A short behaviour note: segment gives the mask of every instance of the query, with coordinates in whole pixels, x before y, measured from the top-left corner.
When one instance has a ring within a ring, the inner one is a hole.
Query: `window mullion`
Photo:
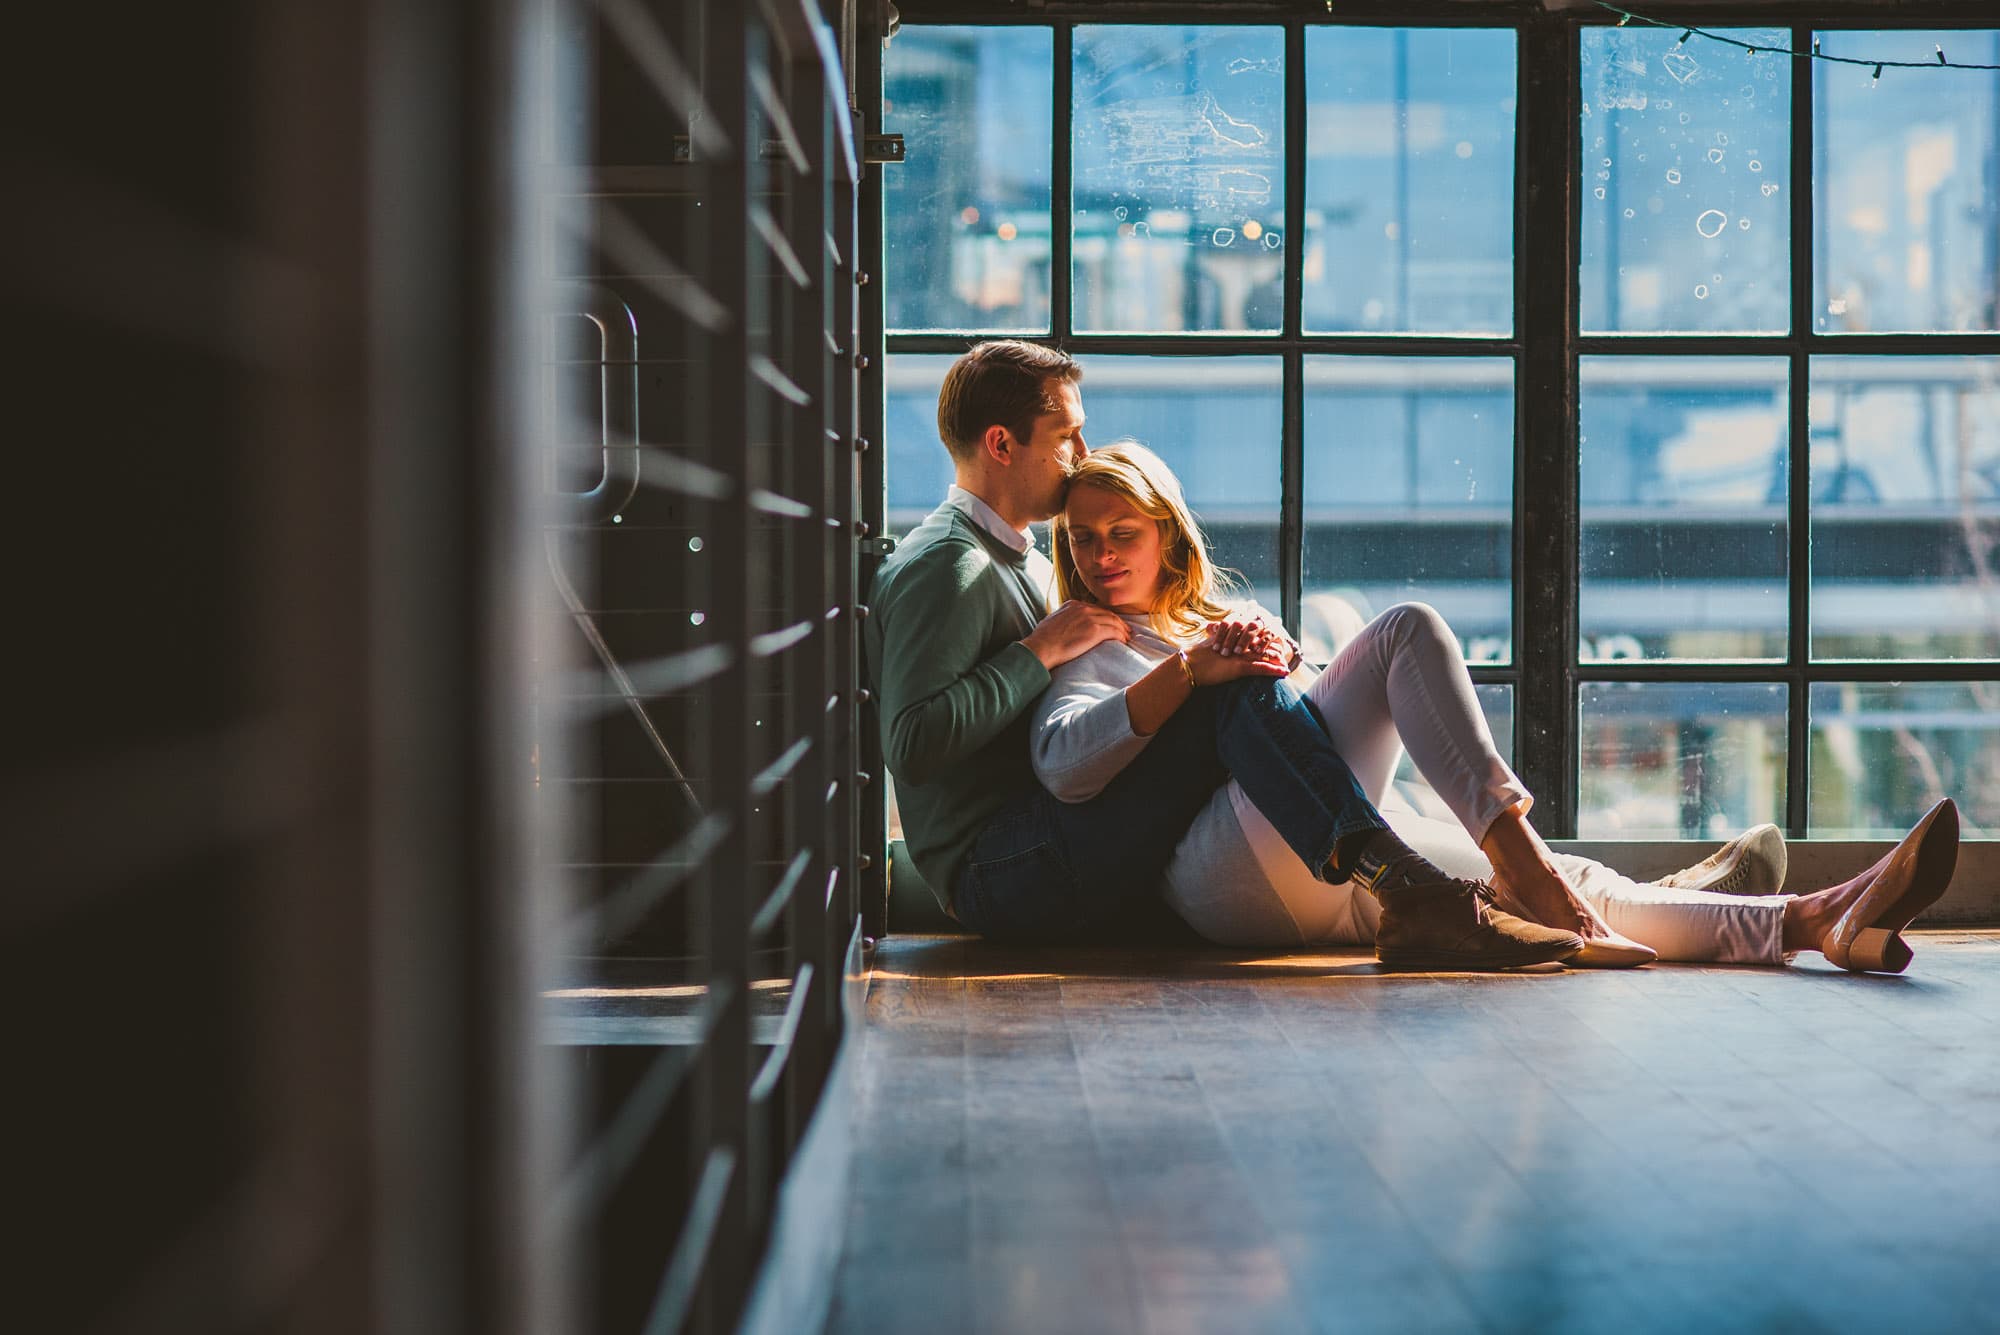
[[[1052,132],[1051,218],[1050,329],[1054,344],[1062,347],[1072,332],[1072,253],[1073,189],[1071,177],[1073,153],[1073,23],[1059,20],[1053,29]]]
[[[1547,837],[1573,837],[1577,803],[1577,674],[1578,496],[1576,338],[1579,217],[1575,197],[1578,174],[1578,42],[1575,26],[1547,15],[1533,15],[1521,23],[1516,165],[1516,331],[1523,344],[1516,392],[1515,593],[1514,655],[1520,674],[1516,704],[1518,769],[1529,790],[1538,794],[1536,827]]]
[[[1788,702],[1786,824],[1789,837],[1805,837],[1809,823],[1811,677],[1810,672],[1811,510],[1810,483],[1809,348],[1814,325],[1814,263],[1812,196],[1814,141],[1812,115],[1814,78],[1810,62],[1794,63],[1790,96],[1792,178],[1789,209],[1792,265],[1790,297],[1793,346],[1790,362],[1788,501],[1790,693]],[[1802,25],[1791,28],[1792,50],[1810,50],[1811,27]]]
[[[1284,166],[1283,335],[1288,342],[1301,338],[1302,325],[1306,147],[1305,29],[1302,21],[1288,21],[1285,31],[1285,153]],[[1298,638],[1302,626],[1303,498],[1303,355],[1294,347],[1284,354],[1278,569],[1282,619],[1290,634]]]

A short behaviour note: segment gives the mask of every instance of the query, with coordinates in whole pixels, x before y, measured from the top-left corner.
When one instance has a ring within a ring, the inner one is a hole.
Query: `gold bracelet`
[[[1198,685],[1193,668],[1186,649],[1178,650],[1178,658],[1182,672],[1190,689],[1196,689]]]

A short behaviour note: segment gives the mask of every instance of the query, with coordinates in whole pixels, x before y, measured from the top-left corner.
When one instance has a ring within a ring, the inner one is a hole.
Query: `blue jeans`
[[[1388,827],[1332,744],[1311,706],[1282,679],[1245,678],[1194,692],[1135,759],[1099,795],[1082,803],[1063,803],[1038,786],[1003,808],[980,832],[952,888],[954,911],[966,928],[995,939],[1052,942],[1111,938],[1155,897],[1175,847],[1216,790],[1232,777],[1309,868],[1325,869],[1344,835]]]

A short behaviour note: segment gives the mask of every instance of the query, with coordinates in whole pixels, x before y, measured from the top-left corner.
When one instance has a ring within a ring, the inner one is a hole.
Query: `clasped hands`
[[[1296,659],[1297,646],[1281,629],[1257,616],[1224,618],[1208,624],[1203,640],[1183,651],[1195,685],[1212,685],[1246,676],[1285,677]]]

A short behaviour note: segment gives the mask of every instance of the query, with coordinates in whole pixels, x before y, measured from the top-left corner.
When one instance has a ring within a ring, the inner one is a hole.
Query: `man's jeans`
[[[1282,679],[1246,678],[1195,691],[1136,758],[1096,797],[1081,803],[1062,803],[1038,786],[1006,806],[982,829],[952,889],[955,914],[965,926],[990,938],[1024,941],[1104,940],[1155,896],[1177,844],[1216,790],[1232,777],[1309,868],[1325,868],[1343,836],[1386,826],[1307,703]]]

